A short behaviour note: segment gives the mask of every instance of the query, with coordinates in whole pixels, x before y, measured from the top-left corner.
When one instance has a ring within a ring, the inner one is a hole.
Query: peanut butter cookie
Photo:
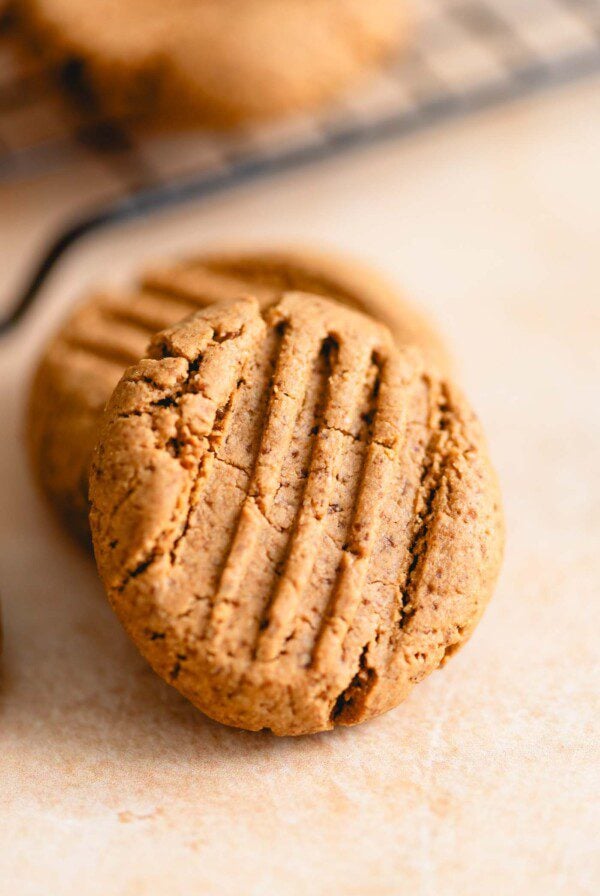
[[[110,115],[151,115],[227,126],[248,120],[282,115],[319,105],[331,98],[394,52],[405,38],[408,29],[405,0],[243,0],[172,0],[168,4],[157,0],[89,0],[85,3],[68,0],[22,0],[25,21],[41,49],[56,63],[64,66]]]
[[[363,721],[396,706],[414,686],[466,642],[489,599],[501,560],[503,529],[498,489],[479,424],[459,390],[428,368],[418,349],[397,349],[386,328],[336,302],[306,294],[288,293],[264,311],[253,298],[215,305],[153,338],[150,355],[126,372],[109,401],[91,471],[91,524],[98,567],[112,605],[134,642],[156,671],[208,715],[224,723],[253,730],[267,728],[280,735],[308,733]]]
[[[258,296],[262,306],[274,301],[284,289],[299,289],[330,296],[374,315],[388,324],[399,343],[417,343],[434,363],[446,370],[449,363],[440,339],[424,317],[373,271],[335,257],[307,251],[237,252],[207,255],[153,271],[142,278],[139,288],[130,294],[95,295],[72,313],[47,346],[34,378],[30,394],[27,424],[27,438],[32,467],[43,490],[73,531],[85,540],[89,539],[87,487],[89,463],[102,410],[125,368],[144,356],[151,334],[182,319],[204,304],[249,293]]]

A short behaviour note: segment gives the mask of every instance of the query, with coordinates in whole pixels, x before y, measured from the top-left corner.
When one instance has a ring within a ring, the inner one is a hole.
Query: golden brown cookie
[[[109,401],[90,476],[91,524],[98,567],[111,603],[127,631],[156,671],[208,715],[224,723],[253,730],[267,728],[278,734],[301,734],[359,722],[392,708],[469,637],[491,594],[501,558],[503,531],[498,489],[479,424],[463,397],[449,381],[428,370],[418,349],[397,349],[385,327],[333,301],[300,293],[289,293],[263,313],[253,299],[215,305],[153,338],[150,356],[127,371]]]
[[[419,344],[433,362],[446,369],[449,363],[441,341],[426,319],[373,271],[335,257],[307,251],[266,251],[259,252],[241,251],[207,255],[147,273],[136,292],[122,295],[96,295],[72,312],[46,348],[32,383],[28,412],[27,437],[32,468],[44,492],[78,536],[88,539],[88,514],[87,485],[90,456],[96,440],[99,415],[125,368],[142,357],[153,333],[182,319],[200,306],[246,293],[257,295],[263,305],[273,301],[284,289],[299,289],[329,296],[368,312],[388,323],[399,342]]]
[[[247,120],[286,114],[324,103],[396,50],[408,31],[405,0],[233,0],[172,0],[168,3],[157,0],[88,0],[84,3],[73,0],[22,0],[26,24],[37,38],[38,45],[54,61],[67,67],[108,112],[117,115],[159,114],[169,119],[190,119],[218,125],[230,125]]]

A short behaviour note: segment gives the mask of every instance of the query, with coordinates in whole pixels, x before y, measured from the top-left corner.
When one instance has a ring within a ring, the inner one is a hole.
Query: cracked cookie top
[[[477,420],[454,385],[431,371],[417,350],[396,348],[387,329],[361,314],[318,296],[289,292],[265,311],[254,298],[211,306],[153,338],[150,356],[127,370],[109,402],[91,473],[91,524],[99,570],[111,602],[129,634],[155,669],[207,714],[223,722],[250,729],[269,728],[278,734],[299,734],[360,722],[397,704],[469,636],[490,597],[502,550],[502,519],[496,481]]]

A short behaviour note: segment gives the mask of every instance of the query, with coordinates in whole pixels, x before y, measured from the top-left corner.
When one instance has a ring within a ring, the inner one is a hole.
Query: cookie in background
[[[75,309],[62,324],[45,349],[34,376],[28,405],[26,431],[29,457],[36,481],[68,527],[85,543],[89,543],[88,470],[102,411],[125,368],[139,360],[145,353],[152,334],[175,323],[206,304],[250,294],[258,298],[262,306],[275,302],[283,290],[302,290],[326,296],[366,312],[387,324],[399,344],[417,344],[434,365],[447,372],[451,365],[443,342],[425,316],[401,296],[396,288],[369,267],[336,255],[308,249],[259,249],[209,253],[160,267],[142,276],[136,288],[129,292],[94,295]]]
[[[84,3],[71,0],[20,0],[24,29],[52,65],[66,71],[90,102],[112,117],[140,116],[225,127],[253,120],[283,116],[325,104],[397,52],[410,33],[406,0],[202,0],[177,0],[167,3],[156,0],[88,0]]]

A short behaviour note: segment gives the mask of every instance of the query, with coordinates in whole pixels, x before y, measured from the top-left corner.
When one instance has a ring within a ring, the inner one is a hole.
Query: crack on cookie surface
[[[430,435],[426,448],[419,486],[415,495],[413,533],[408,549],[409,563],[404,584],[401,587],[402,601],[401,628],[405,625],[411,613],[411,592],[418,574],[417,570],[421,556],[426,554],[428,531],[435,513],[437,499],[444,484],[444,475],[451,452],[451,447],[448,443],[451,414],[446,390],[442,384],[439,395],[435,397],[429,420],[427,424]],[[432,394],[432,383],[427,383],[430,398]]]
[[[335,700],[330,719],[334,725],[349,725],[356,724],[361,719],[368,696],[377,683],[378,677],[376,670],[368,664],[368,653],[370,645],[366,643],[360,655],[357,670],[349,685],[341,692]]]

